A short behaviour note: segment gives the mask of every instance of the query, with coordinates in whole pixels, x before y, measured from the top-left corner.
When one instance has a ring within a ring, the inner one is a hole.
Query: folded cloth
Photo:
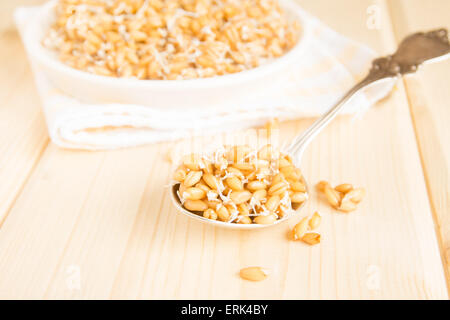
[[[262,96],[253,101],[247,101],[236,107],[236,101],[231,106],[221,100],[221,105],[203,111],[181,110],[173,111],[150,106],[145,106],[116,103],[99,104],[86,101],[65,94],[53,86],[43,74],[37,65],[33,65],[33,71],[41,98],[51,140],[58,146],[66,148],[95,150],[121,148],[184,138],[190,135],[218,133],[227,130],[243,129],[262,124],[273,116],[281,120],[315,116],[324,112],[338,100],[352,85],[366,74],[375,54],[372,50],[337,33],[307,12],[302,12],[313,33],[308,49],[286,75],[284,83],[275,90],[266,90],[272,93],[267,96]],[[375,85],[362,92],[349,101],[344,113],[354,113],[366,109],[388,94],[394,82],[383,82]],[[37,12],[40,7],[22,7],[15,10],[15,21],[23,40],[28,23]]]

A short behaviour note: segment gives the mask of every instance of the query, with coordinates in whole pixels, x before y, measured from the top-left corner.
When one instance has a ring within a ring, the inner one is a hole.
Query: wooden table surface
[[[318,210],[323,214],[322,243],[313,247],[287,240],[286,233],[300,218],[263,231],[243,232],[218,229],[198,223],[176,213],[163,186],[170,180],[171,164],[163,159],[170,145],[160,144],[118,151],[92,152],[63,150],[50,143],[40,104],[27,60],[11,18],[13,6],[43,1],[1,1],[0,9],[0,298],[123,298],[314,299],[318,298],[337,299],[447,299],[450,280],[450,172],[450,89],[450,61],[427,66],[414,76],[399,82],[392,94],[367,112],[363,118],[356,121],[343,117],[332,123],[309,148],[304,158],[303,171],[310,184],[326,178],[334,183],[349,182],[367,188],[368,194],[357,211],[347,215],[333,212],[314,191],[302,215]],[[395,0],[301,0],[301,4],[336,30],[385,54],[394,51],[398,40],[410,32],[444,26],[450,28],[450,0]],[[250,265],[262,266],[271,270],[270,278],[260,283],[245,282],[237,276],[240,268]],[[311,124],[311,119],[282,124],[282,137],[288,139]]]

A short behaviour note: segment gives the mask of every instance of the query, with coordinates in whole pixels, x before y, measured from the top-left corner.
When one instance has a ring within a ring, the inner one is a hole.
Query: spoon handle
[[[291,154],[301,159],[304,151],[309,144],[321,130],[327,126],[341,111],[347,102],[358,92],[369,85],[379,80],[393,77],[388,75],[381,76],[377,73],[371,71],[368,76],[355,85],[333,106],[323,115],[317,120],[304,132],[295,139],[289,146],[286,151]]]
[[[416,72],[418,67],[422,64],[426,62],[436,61],[438,59],[448,58],[450,55],[450,43],[447,30],[443,28],[423,33],[425,32],[419,32],[406,37],[399,45],[396,52],[392,55],[376,59],[372,62],[372,66],[368,75],[348,91],[343,97],[309,128],[302,134],[293,141],[286,151],[292,155],[296,156],[300,159],[305,149],[312,140],[343,108],[346,102],[362,89],[369,85],[382,79],[397,78],[403,75]]]

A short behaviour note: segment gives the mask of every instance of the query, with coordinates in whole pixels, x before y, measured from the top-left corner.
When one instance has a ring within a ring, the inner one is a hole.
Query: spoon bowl
[[[243,224],[224,222],[217,220],[208,219],[202,216],[201,212],[195,213],[188,210],[183,207],[177,193],[181,183],[176,182],[170,186],[170,195],[172,202],[176,208],[178,212],[183,214],[198,221],[209,224],[213,226],[221,227],[229,229],[242,230],[250,230],[261,229],[276,225],[286,221],[293,216],[298,214],[308,200],[308,199],[300,204],[293,204],[293,208],[294,212],[285,216],[282,218],[277,220],[272,224]],[[305,180],[303,176],[302,177],[303,181],[305,181],[306,189],[306,193],[309,197],[309,192],[308,185]]]

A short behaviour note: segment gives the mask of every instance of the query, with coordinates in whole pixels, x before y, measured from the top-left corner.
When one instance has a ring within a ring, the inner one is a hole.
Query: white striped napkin
[[[119,148],[184,138],[193,134],[218,133],[224,129],[241,129],[263,124],[269,117],[278,117],[280,120],[316,116],[324,112],[357,81],[365,75],[375,54],[372,50],[337,33],[309,14],[304,12],[313,32],[313,37],[307,54],[302,56],[298,63],[292,66],[292,72],[286,75],[285,83],[277,93],[262,97],[239,107],[229,106],[225,103],[215,108],[193,113],[191,110],[172,112],[146,106],[118,104],[90,104],[65,95],[51,86],[38,69],[34,68],[35,77],[41,97],[51,140],[57,145],[66,148],[97,150]],[[357,95],[348,103],[345,112],[350,113],[365,110],[377,101],[388,94],[394,82],[385,82],[376,85]],[[22,35],[31,17],[36,13],[37,7],[16,8],[15,18],[18,28]]]

